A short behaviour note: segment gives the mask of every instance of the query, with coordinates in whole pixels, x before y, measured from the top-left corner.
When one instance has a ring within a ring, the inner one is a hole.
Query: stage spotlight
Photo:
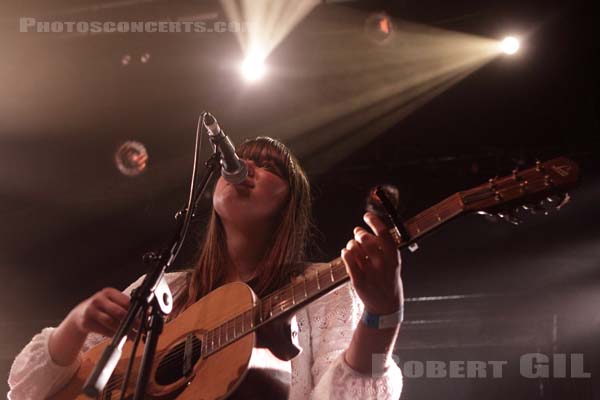
[[[509,36],[505,38],[504,38],[500,44],[500,47],[501,51],[508,55],[511,55],[516,53],[519,49],[520,45],[519,41],[515,37]]]
[[[386,14],[382,12],[372,14],[366,19],[364,29],[367,36],[371,41],[377,44],[382,44],[388,41],[391,37],[393,33],[393,28],[392,19]]]
[[[262,52],[257,50],[253,50],[255,51],[250,51],[242,63],[241,67],[241,71],[243,75],[247,81],[255,81],[261,78],[264,74],[266,70],[266,67],[264,63],[265,58]]]

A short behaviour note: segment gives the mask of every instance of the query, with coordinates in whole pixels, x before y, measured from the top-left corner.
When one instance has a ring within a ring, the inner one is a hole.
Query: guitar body
[[[200,356],[188,376],[177,376],[181,366],[174,364],[175,376],[157,379],[157,373],[163,359],[163,365],[168,365],[169,357],[173,360],[173,349],[186,341],[191,334],[202,342],[204,332],[216,327],[226,320],[228,316],[237,314],[251,308],[256,300],[255,294],[245,283],[235,282],[220,287],[198,301],[173,320],[166,324],[158,342],[156,356],[150,376],[148,391],[148,398],[161,399],[199,400],[203,399],[210,400],[226,398],[238,387],[247,373],[256,344],[256,333],[251,332],[205,358]],[[82,392],[82,387],[108,343],[106,340],[84,354],[79,370],[69,383],[51,398],[56,400],[89,399]],[[124,357],[119,363],[105,389],[98,398],[103,399],[120,399],[120,379],[124,373],[129,359]],[[131,397],[135,387],[135,380],[143,352],[143,343],[139,344],[132,373],[125,398]],[[124,346],[122,355],[126,356],[130,354],[133,342],[128,340]]]

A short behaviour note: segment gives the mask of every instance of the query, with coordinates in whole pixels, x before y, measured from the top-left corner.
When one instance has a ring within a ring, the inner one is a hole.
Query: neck
[[[270,224],[257,224],[251,227],[245,227],[228,223],[223,221],[226,240],[228,262],[227,269],[227,281],[247,281],[253,278],[263,258],[269,242],[271,238],[271,231]]]

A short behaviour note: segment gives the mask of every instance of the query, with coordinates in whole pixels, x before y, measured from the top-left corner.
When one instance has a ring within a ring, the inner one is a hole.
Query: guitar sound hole
[[[156,371],[155,378],[156,383],[163,385],[168,385],[174,383],[183,377],[184,377],[185,361],[185,346],[186,342],[182,341],[176,345],[163,357],[158,366]],[[191,334],[191,345],[192,349],[191,353],[191,366],[193,367],[200,358],[202,354],[202,342],[195,335]]]

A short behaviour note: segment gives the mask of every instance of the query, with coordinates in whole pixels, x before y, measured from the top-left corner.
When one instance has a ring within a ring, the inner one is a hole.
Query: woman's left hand
[[[360,227],[354,228],[354,238],[348,242],[346,248],[342,250],[342,257],[355,289],[364,304],[367,311],[372,314],[381,315],[391,314],[399,310],[403,302],[402,282],[400,277],[401,267],[400,254],[388,229],[382,221],[372,213],[367,212],[363,218],[374,234]]]

